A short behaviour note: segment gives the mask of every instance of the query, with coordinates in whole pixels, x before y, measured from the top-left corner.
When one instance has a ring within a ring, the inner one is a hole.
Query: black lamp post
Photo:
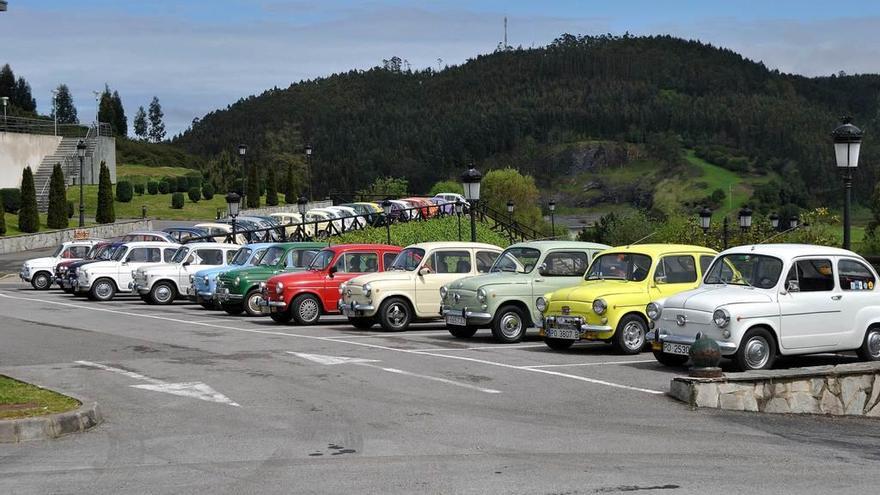
[[[773,230],[778,230],[780,222],[780,217],[774,212],[769,215],[769,219]]]
[[[79,227],[84,228],[84,213],[85,209],[84,202],[83,176],[84,168],[84,159],[87,147],[84,141],[80,140],[76,146],[77,154],[80,164],[79,176],[80,188],[79,213]]]
[[[795,215],[790,217],[789,222],[789,228],[793,230],[794,229],[798,228],[799,224],[799,217]]]
[[[462,241],[461,218],[464,207],[464,203],[459,200],[456,200],[454,208],[455,208],[455,212],[457,217],[458,231],[458,241]]]
[[[469,203],[471,226],[471,242],[477,242],[476,228],[475,205],[479,201],[480,195],[480,183],[483,175],[471,165],[466,172],[462,174],[461,178],[463,185],[465,198]]]
[[[390,228],[392,207],[392,202],[387,198],[382,201],[381,205],[383,209],[385,217],[386,234],[387,238],[387,244],[391,244],[390,232]]]
[[[232,238],[232,243],[236,243],[237,240],[236,235],[236,218],[239,214],[241,201],[241,196],[234,192],[231,192],[226,195],[225,199],[227,204],[227,215],[231,218]]]
[[[507,205],[508,218],[509,222],[509,226],[508,230],[509,230],[511,244],[514,240],[513,225],[513,214],[515,206],[513,200],[508,200]]]
[[[303,240],[306,236],[305,225],[308,200],[305,196],[300,196],[297,200],[297,206],[298,210],[301,220],[301,226],[300,239],[298,240]]]
[[[550,212],[551,222],[552,239],[556,239],[555,232],[555,214],[556,202],[551,199],[548,204],[548,208]]]
[[[746,206],[738,212],[739,225],[743,233],[750,229],[752,222],[752,210]]]
[[[240,158],[242,165],[242,193],[239,200],[247,198],[247,170],[246,161],[247,145],[241,143],[238,147],[238,154]]]
[[[309,199],[313,198],[313,190],[311,168],[311,158],[313,150],[312,146],[309,144],[307,144],[304,150],[306,158],[307,168],[308,192],[308,197]]]
[[[861,143],[864,134],[862,130],[850,123],[850,117],[844,117],[841,124],[832,133],[837,168],[842,171],[845,195],[844,200],[844,236],[843,245],[844,249],[850,249],[851,243],[851,220],[850,216],[852,179],[853,171],[857,168]]]
[[[711,223],[712,212],[709,208],[704,206],[699,213],[699,218],[700,226],[705,235],[708,231]]]

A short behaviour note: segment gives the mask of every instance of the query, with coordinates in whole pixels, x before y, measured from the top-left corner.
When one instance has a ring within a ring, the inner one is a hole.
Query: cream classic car
[[[357,328],[368,328],[377,322],[387,331],[403,331],[415,320],[439,319],[441,302],[439,288],[460,278],[487,272],[503,249],[489,244],[465,242],[430,242],[411,245],[404,249],[385,272],[359,276],[340,287],[341,296],[339,302],[340,310]]]
[[[132,271],[133,280],[130,284],[132,291],[138,293],[144,301],[150,304],[170,304],[178,297],[185,297],[190,286],[190,276],[200,270],[211,267],[228,266],[240,247],[236,244],[222,243],[196,243],[180,247],[169,262],[156,265],[147,265]]]
[[[61,261],[84,258],[91,248],[101,240],[99,239],[91,240],[69,241],[63,243],[56,248],[50,256],[46,257],[28,259],[23,264],[20,270],[19,276],[23,281],[31,283],[34,289],[41,290],[49,289],[53,281],[53,275],[55,267]]]
[[[161,263],[170,261],[180,246],[174,243],[151,241],[143,241],[127,243],[115,253],[111,260],[95,262],[78,268],[76,273],[77,277],[78,291],[87,294],[90,299],[102,301],[111,300],[119,292],[127,293],[131,291],[132,272],[145,265]]]

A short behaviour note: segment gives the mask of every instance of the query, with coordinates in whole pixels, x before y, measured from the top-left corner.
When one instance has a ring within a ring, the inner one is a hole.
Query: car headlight
[[[441,298],[441,299],[445,300],[448,294],[448,290],[446,286],[441,286],[441,288],[439,290]]]
[[[480,302],[486,302],[487,297],[487,293],[484,289],[480,288],[477,292],[477,297]]]
[[[595,299],[592,305],[592,309],[597,315],[601,315],[605,313],[607,309],[607,303],[602,299]]]
[[[730,320],[730,315],[726,310],[722,309],[717,309],[713,314],[713,320],[716,326],[720,328],[725,328],[729,324]]]
[[[209,284],[209,278],[206,274],[206,276],[204,276],[203,280],[205,285]]]
[[[137,278],[137,272],[136,270],[132,270],[131,274],[132,278]]]
[[[646,309],[646,313],[649,318],[656,321],[659,320],[662,313],[662,305],[652,302],[647,305]]]
[[[67,266],[63,266],[59,268],[59,271],[62,273],[67,272],[68,268]]]
[[[371,295],[372,287],[370,283],[367,283],[363,285],[363,292],[366,297],[370,297]]]
[[[263,281],[259,284],[260,291],[261,290],[263,290],[267,288],[267,282]]]
[[[276,283],[275,289],[277,294],[282,294],[284,290],[284,286],[283,282],[280,282],[280,281]]]
[[[234,280],[234,285],[236,285],[236,286],[240,284],[241,278],[238,276],[236,276]]]
[[[547,303],[544,297],[538,297],[535,304],[538,311],[543,313],[547,308]]]
[[[189,277],[189,281],[190,285],[194,284],[195,283],[195,279],[194,275],[190,275]]]
[[[342,295],[344,293],[345,289],[345,284],[343,283],[344,284],[340,284],[338,290],[339,290],[339,294]]]

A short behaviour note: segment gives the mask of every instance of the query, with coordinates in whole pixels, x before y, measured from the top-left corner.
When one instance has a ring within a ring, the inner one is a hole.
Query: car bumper
[[[693,345],[696,340],[694,336],[689,336],[670,333],[660,328],[658,337],[657,330],[651,330],[646,335],[646,340],[652,343],[653,350],[662,350],[663,343],[679,344],[688,346]],[[737,351],[738,345],[733,342],[713,339],[719,347],[722,355],[732,355]]]
[[[614,329],[611,325],[601,325],[591,324],[584,321],[583,317],[573,317],[575,321],[568,324],[557,324],[558,319],[565,317],[553,316],[544,319],[541,326],[540,333],[541,337],[547,337],[549,330],[552,334],[554,330],[574,330],[574,332],[568,332],[566,337],[561,337],[567,340],[607,340],[613,337]],[[555,335],[551,338],[561,338]]]
[[[244,297],[240,294],[230,293],[228,289],[224,289],[216,294],[218,300],[221,304],[230,303],[235,303],[243,301]]]
[[[22,281],[29,282],[31,281],[31,277],[29,272],[25,271],[21,270],[23,271],[20,271],[19,275]]]
[[[466,308],[459,309],[448,308],[441,310],[441,314],[448,323],[450,317],[463,317],[466,326],[483,325],[489,324],[493,319],[494,315],[486,312],[478,312],[470,311]]]
[[[364,317],[373,316],[376,312],[375,306],[371,304],[358,304],[354,302],[347,304],[345,304],[340,301],[338,307],[341,314],[348,317]]]

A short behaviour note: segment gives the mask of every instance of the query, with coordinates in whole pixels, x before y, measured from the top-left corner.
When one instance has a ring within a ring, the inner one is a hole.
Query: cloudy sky
[[[728,47],[772,68],[810,76],[831,74],[841,70],[851,73],[880,72],[880,2],[836,2],[805,0],[750,1],[629,0],[616,2],[584,0],[444,0],[376,0],[365,2],[350,0],[139,0],[9,0],[8,12],[0,13],[0,64],[8,63],[31,83],[42,114],[51,108],[50,89],[63,82],[71,86],[81,121],[92,121],[95,113],[93,90],[101,90],[105,82],[120,92],[129,119],[156,94],[163,104],[169,136],[185,129],[194,118],[265,89],[353,68],[369,68],[394,55],[408,60],[414,68],[460,63],[477,54],[491,52],[503,37],[503,17],[509,18],[509,45],[541,46],[563,33],[671,34]]]

